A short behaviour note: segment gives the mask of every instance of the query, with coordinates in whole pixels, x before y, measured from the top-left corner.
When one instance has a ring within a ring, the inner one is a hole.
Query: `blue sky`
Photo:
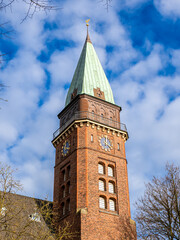
[[[180,0],[112,0],[108,13],[104,6],[105,1],[92,0],[58,1],[61,10],[44,13],[40,11],[31,18],[21,23],[27,9],[25,4],[20,1],[14,3],[13,8],[0,11],[2,22],[8,22],[8,28],[12,29],[11,38],[0,39],[0,53],[8,52],[7,61],[1,64],[0,81],[9,87],[0,92],[0,95],[9,102],[0,101],[0,161],[9,164],[13,167],[18,168],[18,177],[24,185],[24,194],[41,198],[48,196],[52,200],[53,188],[53,171],[55,152],[51,142],[53,133],[59,126],[57,115],[64,107],[66,94],[85,40],[86,34],[85,20],[90,18],[90,36],[97,53],[112,87],[116,104],[122,106],[121,121],[127,125],[130,138],[125,145],[127,154],[131,207],[134,212],[134,201],[143,194],[145,183],[152,179],[152,175],[161,176],[164,172],[164,167],[167,161],[179,164],[180,149],[179,144],[180,120]]]

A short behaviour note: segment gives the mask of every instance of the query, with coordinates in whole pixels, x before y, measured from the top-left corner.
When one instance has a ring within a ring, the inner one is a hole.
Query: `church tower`
[[[125,143],[128,138],[128,133],[125,124],[121,123],[120,118],[121,107],[115,104],[112,91],[87,31],[87,37],[74,74],[66,99],[65,107],[58,115],[60,122],[60,126],[54,134],[52,143],[56,149],[56,155],[54,173],[54,197],[53,201],[58,217],[58,224],[62,225],[64,221],[68,221],[72,226],[72,230],[80,233],[76,240],[103,240],[136,239],[136,231],[135,222],[131,220],[128,183],[127,167],[127,163],[125,151]]]

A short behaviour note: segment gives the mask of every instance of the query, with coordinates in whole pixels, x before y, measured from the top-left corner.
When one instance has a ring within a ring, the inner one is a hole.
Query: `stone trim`
[[[107,133],[111,132],[112,136],[113,135],[117,134],[117,136],[121,136],[122,139],[126,142],[129,137],[127,132],[121,130],[115,129],[109,126],[98,123],[91,120],[87,120],[86,119],[82,120],[76,120],[60,134],[54,139],[53,138],[52,143],[54,146],[55,147],[73,131],[74,131],[74,128],[83,127],[83,123],[87,123],[86,125],[87,127],[91,127],[93,128],[97,127],[97,129],[100,129],[101,127],[102,132],[108,131],[107,132]]]

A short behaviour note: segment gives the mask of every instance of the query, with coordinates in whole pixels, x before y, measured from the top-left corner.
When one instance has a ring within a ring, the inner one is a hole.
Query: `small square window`
[[[41,222],[40,215],[38,213],[34,213],[34,214],[29,215],[30,220],[37,222]]]
[[[0,213],[3,217],[4,215],[5,217],[7,209],[4,207],[2,207]]]

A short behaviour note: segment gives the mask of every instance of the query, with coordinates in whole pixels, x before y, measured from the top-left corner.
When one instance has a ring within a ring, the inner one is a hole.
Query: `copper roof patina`
[[[69,104],[72,99],[72,95],[76,90],[76,95],[83,94],[87,94],[93,96],[94,96],[94,89],[100,88],[99,89],[103,92],[104,92],[105,101],[109,102],[113,104],[115,103],[114,100],[112,91],[109,83],[103,69],[96,53],[89,36],[88,32],[87,30],[87,35],[85,43],[78,62],[72,81],[66,98],[66,104],[65,102],[66,107]]]

